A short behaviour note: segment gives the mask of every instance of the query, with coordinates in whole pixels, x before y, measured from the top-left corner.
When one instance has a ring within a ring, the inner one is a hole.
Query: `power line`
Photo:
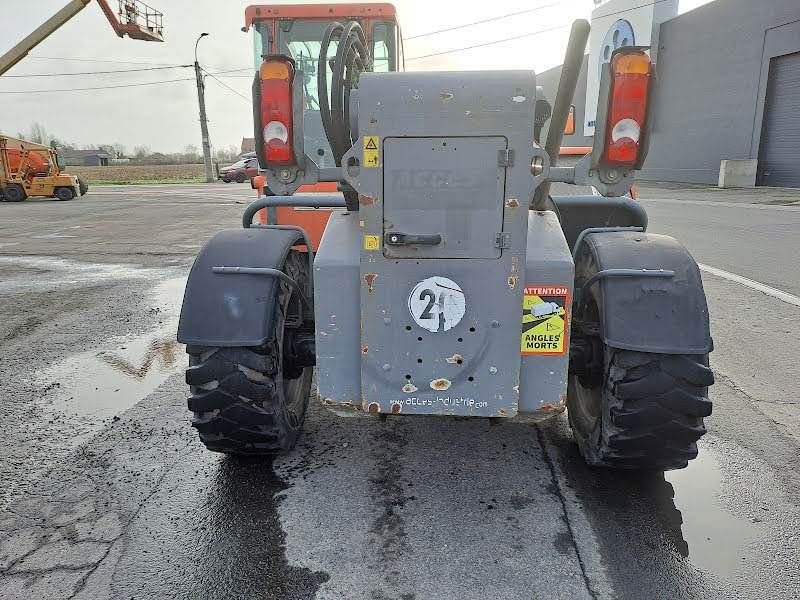
[[[213,74],[218,75],[228,73],[233,73],[249,71],[249,72],[254,73],[256,69],[252,67],[246,67],[244,68],[240,68],[232,69],[217,71]]]
[[[3,78],[26,78],[49,77],[80,76],[102,74],[127,73],[153,71],[183,68],[190,68],[194,65],[188,64],[183,65],[177,65],[158,67],[151,67],[132,69],[125,69],[101,71],[90,71],[82,72],[60,73],[34,74],[4,75]]]
[[[534,32],[487,42],[459,48],[433,53],[414,57],[406,58],[407,62],[463,51],[511,41],[525,38],[565,28],[570,27],[571,23],[540,30],[535,32]]]
[[[183,78],[177,79],[138,83],[124,84],[105,86],[100,86],[77,88],[49,89],[10,91],[0,91],[0,94],[30,94],[41,93],[68,92],[97,90],[114,89],[147,86],[172,83],[186,81],[194,81],[196,78]]]
[[[29,56],[28,59],[39,60],[54,60],[76,62],[91,62],[100,63],[123,64],[134,64],[154,66],[171,66],[169,63],[154,63],[139,59],[129,61],[105,59],[74,58],[70,57],[60,57],[38,56]]]
[[[53,60],[73,62],[87,62],[119,64],[123,64],[142,65],[158,67],[173,67],[176,65],[169,63],[155,63],[142,59],[134,59],[129,61],[106,59],[95,59],[75,57],[61,57],[39,56],[28,56],[26,60]],[[234,69],[221,72],[226,72],[250,70],[251,66],[246,68]]]
[[[219,79],[213,74],[207,71],[201,67],[202,70],[209,76],[222,86],[238,96],[245,100],[248,104],[251,103],[251,99],[245,96],[236,90]]]
[[[555,2],[544,5],[538,7],[505,14],[489,18],[460,25],[403,38],[406,41],[411,40],[460,29],[471,27],[475,25],[492,22],[515,16],[534,12],[560,4],[560,2]]]

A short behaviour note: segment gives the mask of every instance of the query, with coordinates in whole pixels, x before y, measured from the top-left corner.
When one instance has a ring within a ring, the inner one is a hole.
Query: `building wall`
[[[651,113],[653,117],[650,151],[640,179],[705,183],[717,183],[720,160],[757,158],[769,61],[774,56],[800,50],[800,0],[717,0],[662,24],[660,32],[658,62],[658,87]]]
[[[717,184],[721,159],[758,159],[770,58],[800,51],[800,0],[717,0],[663,23],[660,28],[657,67],[658,78],[651,111],[651,139],[649,155],[638,179]],[[560,66],[538,74],[538,84],[543,86],[548,99],[553,103],[561,70]],[[587,61],[586,57],[573,103],[583,123]],[[590,146],[593,139],[577,134],[564,137],[564,146]]]

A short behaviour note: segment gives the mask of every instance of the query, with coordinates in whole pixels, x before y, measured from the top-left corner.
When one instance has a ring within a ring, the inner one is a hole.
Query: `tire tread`
[[[609,348],[610,355],[603,393],[602,415],[591,432],[577,431],[573,422],[573,430],[581,452],[590,465],[627,469],[651,469],[666,470],[686,467],[688,461],[697,456],[697,440],[706,433],[703,419],[712,413],[712,404],[708,397],[707,389],[714,381],[713,373],[707,365],[707,356],[650,354]]]

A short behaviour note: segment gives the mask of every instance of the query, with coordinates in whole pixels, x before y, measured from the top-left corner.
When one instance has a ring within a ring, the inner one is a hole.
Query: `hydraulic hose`
[[[350,125],[349,111],[351,90],[357,86],[359,74],[371,69],[371,60],[362,26],[356,21],[352,21],[344,25],[337,22],[330,23],[323,36],[317,70],[321,114],[324,128],[337,166],[341,166],[342,157],[355,141]],[[337,51],[334,58],[328,60],[328,50],[333,40],[337,41]],[[331,68],[331,85],[328,91],[328,72]]]

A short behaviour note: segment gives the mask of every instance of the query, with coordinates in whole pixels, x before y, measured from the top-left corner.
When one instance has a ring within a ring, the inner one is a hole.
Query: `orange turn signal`
[[[259,76],[262,81],[267,80],[278,80],[291,81],[291,63],[281,60],[267,60],[262,63],[259,70]]]
[[[641,74],[645,75],[651,73],[652,64],[648,55],[643,52],[639,53],[621,54],[615,57],[612,64],[612,69],[614,74]]]

